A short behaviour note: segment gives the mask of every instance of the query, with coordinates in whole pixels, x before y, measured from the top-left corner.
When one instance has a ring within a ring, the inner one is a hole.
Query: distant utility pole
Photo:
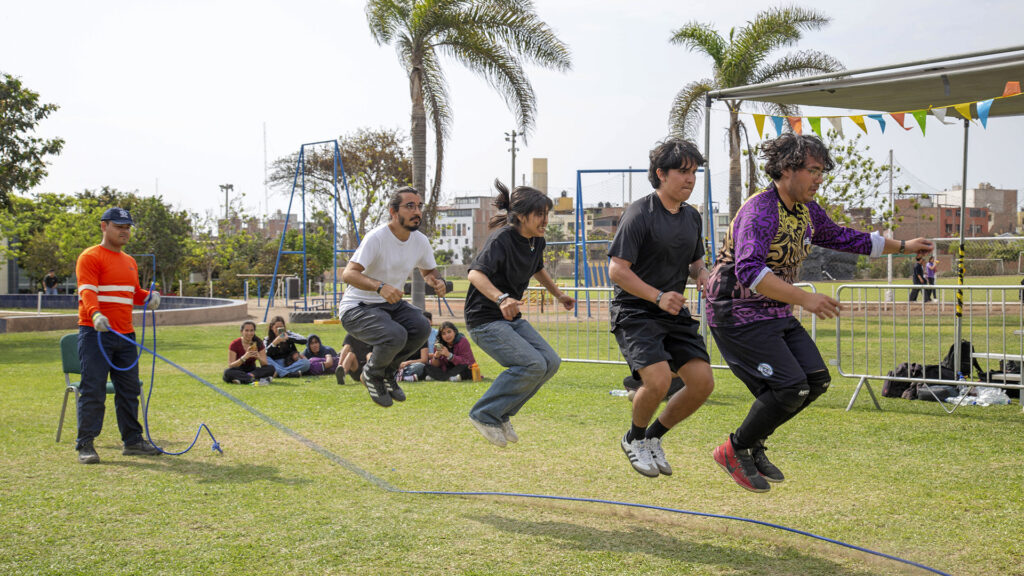
[[[509,151],[511,151],[511,173],[510,186],[514,188],[515,186],[515,161],[517,149],[516,144],[516,137],[522,134],[517,134],[516,130],[513,129],[510,133],[505,133],[505,141],[512,143]]]
[[[228,195],[229,191],[233,191],[233,184],[223,184],[218,187],[225,193],[225,220],[229,220],[229,202]]]

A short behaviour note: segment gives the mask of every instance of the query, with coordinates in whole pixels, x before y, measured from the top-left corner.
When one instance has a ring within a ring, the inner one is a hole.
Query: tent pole
[[[961,365],[961,348],[960,344],[962,337],[963,293],[962,287],[964,283],[965,250],[964,246],[966,222],[966,201],[969,133],[970,118],[964,118],[964,134],[961,195],[960,232],[957,266],[958,288],[956,295],[956,311],[954,323],[954,367],[958,372]],[[964,374],[964,378],[969,378],[971,374]]]
[[[710,95],[706,93],[705,98],[704,131],[704,156],[705,160],[704,171],[704,186],[705,190],[704,207],[704,224],[703,228],[706,252],[708,244],[708,234],[713,234],[712,217],[711,178],[709,154],[710,150],[710,120],[712,99]],[[708,330],[707,320],[701,323],[701,332],[702,336],[706,341]],[[711,253],[710,258],[706,253],[704,261],[714,263],[715,255]],[[706,315],[706,306],[704,309]]]

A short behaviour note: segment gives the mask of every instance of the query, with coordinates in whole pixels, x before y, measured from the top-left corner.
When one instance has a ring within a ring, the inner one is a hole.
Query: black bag
[[[971,368],[974,367],[979,379],[985,377],[985,372],[981,367],[973,356],[974,348],[970,341],[966,340],[961,340],[960,347],[960,368],[956,371],[954,353],[955,355],[955,344],[951,345],[946,355],[943,359],[940,365],[944,367],[958,372],[968,379],[971,379]]]
[[[958,392],[957,386],[926,384],[916,384],[916,399],[921,400],[942,402],[952,396],[956,396]]]
[[[936,365],[928,365],[924,366],[924,377],[928,379],[937,379],[954,381],[958,380],[955,371],[940,364]]]
[[[915,384],[910,382],[889,380],[883,382],[882,394],[884,397],[897,398],[903,397]],[[924,369],[920,364],[914,363],[909,364],[905,362],[900,364],[893,370],[886,375],[892,377],[922,378],[924,375]]]

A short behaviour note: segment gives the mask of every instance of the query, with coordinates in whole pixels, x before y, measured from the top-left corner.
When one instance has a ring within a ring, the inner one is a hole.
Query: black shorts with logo
[[[699,332],[699,324],[686,312],[674,317],[660,311],[658,313],[629,307],[613,306],[611,311],[612,331],[635,379],[640,379],[638,370],[667,360],[670,369],[674,374],[685,364],[695,358],[710,363],[705,344]]]
[[[806,381],[808,374],[828,369],[827,368],[814,341],[795,317],[759,321],[737,326],[725,327],[710,327],[719,350],[733,372],[756,397],[768,389],[776,390],[798,385]]]

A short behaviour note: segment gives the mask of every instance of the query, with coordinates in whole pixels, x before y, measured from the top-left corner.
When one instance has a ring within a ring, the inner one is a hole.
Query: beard
[[[413,223],[401,216],[399,216],[399,224],[404,228],[410,231],[417,231],[419,227],[422,220],[420,219]]]

